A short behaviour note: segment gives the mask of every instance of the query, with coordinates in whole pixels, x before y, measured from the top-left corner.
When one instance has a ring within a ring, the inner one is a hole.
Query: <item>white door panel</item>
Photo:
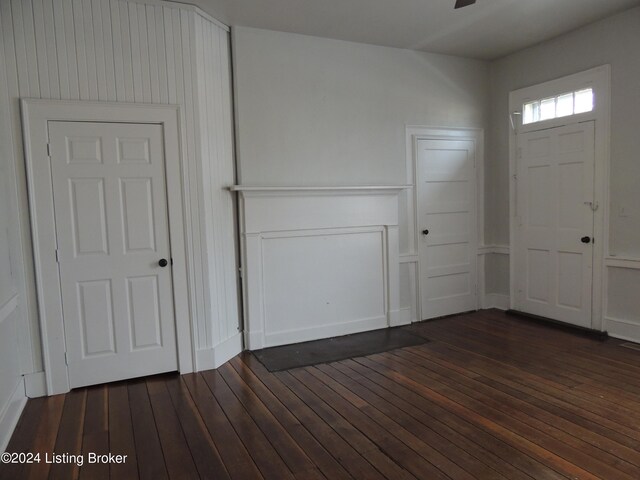
[[[71,387],[75,387],[176,370],[177,362],[171,267],[161,268],[158,263],[161,258],[170,260],[162,126],[157,125],[71,122],[50,122],[49,127],[58,253],[69,378]]]
[[[420,265],[420,284],[422,308],[422,320],[477,309],[476,282],[476,253],[477,249],[475,143],[465,140],[426,140],[418,140],[417,166],[418,224],[421,234],[419,247]]]
[[[591,327],[592,276],[594,215],[591,207],[594,197],[594,128],[593,121],[518,135],[516,211],[516,234],[514,255],[516,296],[514,306],[518,310],[585,327]],[[583,237],[588,237],[590,243],[583,243]]]

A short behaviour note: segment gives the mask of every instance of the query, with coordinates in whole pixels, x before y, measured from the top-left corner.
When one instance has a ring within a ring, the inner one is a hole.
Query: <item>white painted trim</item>
[[[622,319],[606,316],[605,321],[608,328],[608,333],[611,337],[638,343],[640,343],[640,323]]]
[[[366,331],[381,329],[392,326],[397,326],[402,325],[399,320],[393,325],[389,324],[387,316],[376,317],[323,325],[309,328],[282,331],[272,334],[266,334],[263,336],[264,340],[264,347],[275,345],[282,345],[302,342],[351,334]]]
[[[48,395],[68,392],[70,387],[65,359],[65,342],[58,268],[54,253],[56,246],[55,221],[52,208],[52,198],[51,174],[46,147],[48,140],[48,121],[123,122],[157,124],[163,125],[170,242],[173,262],[173,284],[179,369],[181,373],[193,372],[195,360],[192,323],[190,312],[193,306],[189,303],[188,264],[193,265],[196,260],[186,251],[185,236],[187,226],[183,217],[183,200],[187,190],[182,173],[183,159],[180,129],[180,110],[178,106],[132,104],[108,102],[88,102],[22,99],[24,137],[36,277],[36,284],[42,334],[43,355]]]
[[[24,375],[25,389],[26,394],[28,398],[35,398],[42,397],[47,395],[47,390],[46,377],[45,372],[37,372],[33,373]]]
[[[202,9],[195,5],[188,4],[163,0],[126,0],[127,2],[148,5],[159,6],[193,12],[226,31],[230,31],[230,27],[202,10]]]
[[[243,351],[243,336],[242,332],[238,332],[238,333],[210,349],[197,350],[197,363],[200,370],[216,369]]]
[[[419,259],[418,255],[414,255],[410,254],[412,255],[401,255],[399,256],[399,260],[400,264],[405,264],[416,263],[416,265],[419,261]]]
[[[510,238],[511,249],[515,252],[516,229],[515,220],[515,188],[517,133],[521,133],[587,121],[595,121],[595,179],[594,200],[600,206],[594,214],[594,238],[592,318],[591,329],[605,331],[604,319],[606,310],[607,279],[605,273],[605,257],[609,249],[609,225],[610,207],[609,198],[610,148],[611,70],[610,65],[603,65],[598,67],[554,80],[509,92],[509,113],[521,110],[523,104],[530,100],[575,90],[586,87],[593,87],[596,101],[592,112],[540,122],[522,127],[521,123],[522,115],[512,116],[516,129],[511,129],[509,139],[509,156]],[[515,264],[511,261],[510,270],[510,285],[511,307],[515,307]]]
[[[640,269],[640,258],[616,257],[610,257],[605,257],[605,263],[606,267],[618,268],[633,269]]]
[[[474,143],[475,151],[476,175],[476,201],[477,245],[484,245],[484,225],[485,221],[484,198],[484,164],[485,160],[484,147],[484,128],[470,128],[414,125],[405,125],[405,148],[406,182],[409,192],[406,205],[409,222],[407,229],[409,252],[401,252],[401,255],[413,255],[419,258],[418,246],[419,244],[417,196],[416,180],[417,170],[417,142],[424,139],[429,140],[453,140],[467,140]],[[478,288],[477,303],[477,308],[481,308],[485,280],[484,275],[484,263],[479,261],[477,265],[477,284]],[[419,322],[422,318],[422,303],[420,299],[420,263],[418,260],[417,265],[416,286],[417,316]]]
[[[7,318],[15,311],[18,306],[19,300],[19,296],[20,295],[16,294],[5,302],[4,305],[0,306],[0,323],[4,321]]]
[[[506,311],[510,308],[510,299],[509,295],[499,294],[492,293],[494,294],[485,294],[484,298],[483,309],[489,309],[494,308]]]
[[[510,247],[507,245],[485,245],[478,247],[478,255],[496,254],[505,255],[510,255]]]
[[[0,413],[0,452],[5,452],[9,442],[22,413],[27,402],[27,398],[25,394],[24,383],[21,377],[14,389],[11,397]]]
[[[401,324],[405,325],[410,324],[418,320],[411,318],[411,307],[404,307],[400,309],[400,313],[399,315]]]

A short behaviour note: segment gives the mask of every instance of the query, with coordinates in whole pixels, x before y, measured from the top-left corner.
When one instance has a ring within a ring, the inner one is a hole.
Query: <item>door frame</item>
[[[406,200],[407,224],[407,252],[400,252],[400,263],[415,263],[415,305],[418,322],[422,321],[422,306],[420,284],[421,273],[424,266],[420,265],[419,256],[420,233],[418,227],[417,157],[418,149],[418,141],[423,140],[458,140],[469,141],[474,144],[476,180],[476,241],[477,248],[476,285],[477,309],[481,308],[485,296],[484,255],[486,249],[484,239],[484,218],[485,213],[484,202],[484,129],[480,128],[448,127],[442,127],[406,125],[406,184],[411,186],[407,190]]]
[[[510,250],[515,256],[516,248],[516,208],[517,134],[589,121],[593,121],[595,130],[595,145],[594,200],[598,206],[594,214],[594,245],[592,291],[592,308],[591,329],[605,331],[604,318],[605,258],[609,242],[609,186],[610,164],[610,109],[611,99],[610,84],[611,70],[610,65],[603,65],[592,69],[510,92],[509,97],[509,120],[511,124],[509,139],[509,196]],[[522,105],[529,101],[590,87],[594,89],[595,100],[594,109],[590,112],[538,122],[529,126],[522,127]],[[510,265],[510,307],[515,308],[515,262],[511,258]]]
[[[176,344],[179,370],[182,374],[192,372],[194,368],[194,354],[190,310],[188,300],[189,292],[183,208],[183,195],[187,191],[182,178],[183,158],[180,133],[180,110],[178,106],[129,104],[108,102],[60,101],[33,99],[21,100],[27,177],[37,294],[45,374],[48,395],[68,392],[70,388],[65,355],[65,340],[60,279],[56,254],[56,227],[53,206],[53,194],[51,165],[48,150],[48,121],[160,124],[163,128],[169,235],[171,247]]]

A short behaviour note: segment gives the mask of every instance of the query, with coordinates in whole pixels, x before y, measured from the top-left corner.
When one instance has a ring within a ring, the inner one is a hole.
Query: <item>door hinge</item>
[[[56,263],[59,263],[59,250],[57,249],[56,248],[55,253]]]
[[[47,153],[48,157],[51,157],[51,144],[49,143],[47,143]]]
[[[65,359],[65,364],[68,366],[69,365],[68,356],[67,352],[65,351],[64,355]]]
[[[242,280],[243,276],[243,268],[241,267],[238,268],[239,274],[239,276]]]

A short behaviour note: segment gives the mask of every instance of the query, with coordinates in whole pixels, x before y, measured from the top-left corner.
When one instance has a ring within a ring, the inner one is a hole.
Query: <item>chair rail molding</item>
[[[245,326],[245,347],[250,350],[347,334],[402,324],[399,305],[398,194],[407,187],[403,185],[353,186],[252,186],[238,185],[229,188],[239,194]]]

